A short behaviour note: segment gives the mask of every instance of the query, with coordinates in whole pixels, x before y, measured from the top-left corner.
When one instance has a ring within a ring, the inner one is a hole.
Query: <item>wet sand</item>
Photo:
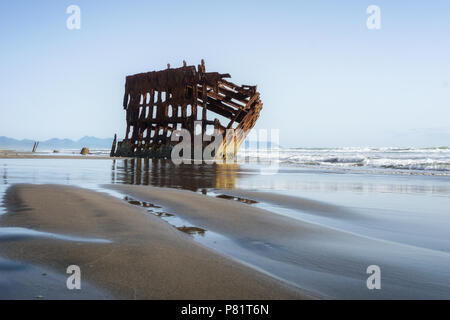
[[[31,159],[4,159],[0,165],[0,220],[12,212],[1,202],[6,190],[17,184],[65,184],[89,189],[88,194],[109,193],[122,206],[136,210],[142,215],[163,220],[174,226],[169,228],[200,247],[205,246],[218,255],[230,258],[316,297],[351,299],[447,299],[450,295],[449,199],[448,177],[397,176],[327,173],[284,167],[274,176],[260,175],[258,168],[236,165],[219,166],[173,165],[170,161],[137,159],[113,161],[108,159],[92,161]],[[81,248],[108,247],[112,244],[98,244],[99,239],[118,241],[96,227],[87,233],[74,227],[64,230],[62,222],[42,227],[40,222],[27,219],[12,225],[17,229],[0,229],[0,256],[8,260],[3,268],[11,270],[11,265],[20,261],[29,266],[49,270],[66,278],[65,269],[50,269],[49,260],[43,257],[40,262],[9,257],[2,254],[2,247],[7,248],[13,242],[60,243],[65,249],[79,241]],[[366,285],[367,278],[366,267],[374,264],[380,266],[382,273],[382,290],[369,290]],[[100,285],[98,294],[90,296],[100,298],[109,293]],[[96,198],[102,206],[111,202],[110,197]],[[95,205],[78,203],[80,209]],[[10,273],[17,280],[23,273]],[[38,210],[45,210],[50,204],[45,203]],[[36,253],[43,252],[39,246],[35,246]],[[66,208],[61,203],[62,213]],[[70,223],[76,227],[78,221]],[[89,283],[95,287],[98,282]]]
[[[47,268],[27,263],[18,262],[0,258],[0,300],[27,300],[34,299],[38,300],[43,299],[76,300],[83,299],[96,299],[101,300],[114,298],[110,294],[86,282],[82,283],[82,290],[68,290],[66,286],[67,275],[55,272]]]
[[[98,159],[113,159],[107,155],[99,155],[93,154],[87,155],[73,154],[63,154],[55,153],[57,154],[47,153],[42,153],[36,152],[36,153],[24,151],[4,150],[0,150],[0,159]],[[115,157],[114,159],[124,159],[120,157]]]
[[[44,268],[64,279],[67,266],[75,264],[81,267],[82,279],[87,285],[82,290],[85,298],[111,297],[126,299],[300,299],[309,297],[306,293],[211,250],[195,242],[187,235],[179,231],[162,220],[126,203],[103,194],[78,188],[53,185],[14,185],[7,190],[6,198],[7,213],[0,217],[0,228],[20,227],[50,233],[61,234],[77,238],[62,240],[57,238],[26,236],[6,236],[0,238],[0,255],[9,259],[34,268]],[[19,286],[7,286],[10,293],[9,297],[35,298],[36,289],[27,296],[27,289],[45,285],[45,281],[38,271],[27,273],[29,281]],[[67,288],[54,286],[51,297],[68,298]],[[81,238],[100,238],[111,242],[80,241]],[[228,222],[222,221],[226,228]]]
[[[228,190],[220,189],[214,192],[219,194],[219,196],[225,197],[229,196],[236,197],[249,201],[269,203],[278,206],[295,210],[307,211],[319,216],[333,218],[337,217],[340,219],[351,220],[353,221],[367,218],[357,212],[344,208],[340,206],[320,201],[313,200],[296,196],[297,197],[292,196],[260,191],[238,189],[234,190]]]
[[[442,299],[450,296],[450,274],[446,266],[450,266],[450,255],[446,252],[374,238],[278,214],[276,208],[270,211],[237,201],[207,196],[190,191],[146,186],[126,185],[110,185],[104,186],[131,196],[135,199],[157,203],[196,226],[227,238],[215,243],[208,243],[211,247],[259,268],[287,282],[326,298],[365,299]],[[367,219],[362,212],[358,213],[339,206],[332,206],[321,202],[270,193],[233,190],[226,193],[244,198],[248,197],[269,203],[276,203],[321,217],[325,216],[340,220],[352,218],[362,220]],[[368,276],[366,272],[367,267],[374,264],[380,266],[383,271],[383,290],[367,290],[366,281]]]

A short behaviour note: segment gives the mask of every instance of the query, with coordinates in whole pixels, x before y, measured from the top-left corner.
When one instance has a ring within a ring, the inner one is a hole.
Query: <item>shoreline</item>
[[[254,169],[243,166],[173,166],[163,161],[98,161],[6,160],[0,167],[0,197],[11,186],[27,183],[33,188],[50,183],[57,191],[54,196],[38,200],[31,206],[22,208],[25,214],[38,204],[40,212],[48,209],[42,205],[54,207],[53,198],[58,198],[62,212],[66,212],[62,185],[76,186],[88,194],[103,195],[96,204],[91,205],[84,202],[67,204],[69,210],[98,210],[97,204],[110,215],[105,206],[113,199],[149,218],[157,218],[173,231],[194,243],[280,282],[298,288],[307,295],[318,298],[359,299],[440,299],[450,294],[450,286],[445,280],[449,278],[450,248],[447,240],[449,221],[447,205],[450,190],[443,179],[431,178],[347,175],[283,170],[275,177],[255,174]],[[68,248],[75,238],[102,238],[102,232],[95,228],[86,235],[79,228],[72,232],[61,228],[67,221],[56,224],[53,231],[45,227],[41,222],[28,219],[15,225],[49,232]],[[366,267],[374,263],[383,269],[383,291],[371,291],[366,288]],[[29,234],[17,234],[17,229],[14,233],[17,241],[19,236],[31,239]],[[0,218],[6,210],[0,198]],[[40,237],[37,241],[58,242]],[[99,243],[80,243],[89,247]],[[95,223],[95,216],[85,220]],[[120,220],[136,219],[120,216]],[[108,235],[103,239],[115,242]],[[6,234],[0,230],[0,239]],[[118,224],[128,225],[129,220]],[[36,252],[43,249],[36,245]]]
[[[446,169],[433,168],[431,165],[429,168],[416,168],[408,166],[403,166],[397,167],[393,165],[367,166],[356,164],[351,161],[342,167],[340,162],[332,159],[321,164],[317,163],[299,163],[291,162],[279,159],[272,163],[269,159],[247,161],[238,157],[238,161],[231,164],[236,165],[241,165],[255,168],[263,171],[267,169],[271,172],[271,166],[275,163],[275,171],[291,170],[300,172],[311,173],[318,172],[336,174],[356,174],[382,176],[417,176],[450,178],[450,170]],[[82,155],[78,153],[54,153],[50,151],[41,152],[37,152],[9,150],[0,150],[0,160],[23,159],[36,159],[61,160],[66,159],[116,160],[128,160],[137,162],[142,161],[165,160],[163,159],[158,159],[135,157],[110,157],[109,152],[105,153],[100,153],[94,152],[87,155]],[[201,165],[208,165],[205,162]],[[167,162],[171,159],[165,159]],[[184,165],[192,165],[190,164],[181,164]]]
[[[104,194],[80,188],[57,185],[13,185],[6,191],[5,201],[8,212],[0,217],[0,228],[11,227],[23,227],[46,232],[82,237],[109,239],[111,243],[99,243],[40,238],[3,239],[0,243],[0,255],[9,259],[42,266],[63,275],[68,265],[79,265],[82,271],[83,279],[120,299],[302,299],[311,297],[297,288],[290,286],[203,246],[157,217],[145,213],[129,204]]]
[[[46,153],[42,153],[36,152],[37,153],[23,151],[5,150],[0,150],[0,159],[96,159],[94,160],[102,159],[113,160],[128,159],[125,157],[111,157],[108,155],[96,155],[94,154],[90,155],[72,154],[74,155],[66,154],[57,154],[59,153],[54,154],[50,152]]]
[[[311,200],[277,194],[236,190],[229,193],[247,200],[259,200],[263,203],[275,203],[279,205],[268,209],[257,205],[246,204],[234,199],[207,196],[193,191],[146,186],[116,184],[103,186],[133,197],[138,200],[161,205],[172,213],[200,228],[225,237],[215,241],[205,241],[208,246],[264,271],[275,277],[322,298],[353,299],[440,299],[444,293],[450,293],[450,286],[442,281],[450,272],[444,267],[450,265],[450,254],[439,250],[397,241],[390,241],[382,237],[372,237],[362,233],[354,232],[320,223],[310,222],[300,217],[294,218],[276,212],[294,207],[297,212],[306,212],[319,218],[372,224],[379,228],[384,226],[378,218],[374,219],[364,211],[348,210],[348,208]],[[375,263],[383,268],[383,290],[379,291],[368,290],[366,286],[367,275],[366,268]]]

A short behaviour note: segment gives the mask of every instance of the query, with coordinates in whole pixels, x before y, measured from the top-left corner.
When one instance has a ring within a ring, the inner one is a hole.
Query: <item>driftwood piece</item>
[[[116,144],[116,135],[111,150],[111,156],[125,156],[169,158],[173,144],[171,140],[171,135],[174,130],[185,129],[191,133],[191,139],[193,144],[195,134],[204,135],[208,129],[215,129],[220,131],[224,139],[222,149],[226,149],[226,129],[241,129],[240,133],[234,140],[235,146],[233,156],[249,132],[253,128],[262,108],[262,103],[256,86],[243,85],[239,86],[226,80],[231,75],[214,72],[207,72],[203,60],[199,66],[187,66],[185,60],[181,68],[171,68],[169,64],[165,70],[142,73],[126,77],[125,92],[123,100],[123,107],[126,111],[126,134],[124,139]],[[199,121],[201,125],[200,133],[195,127],[194,121]],[[221,117],[224,123],[217,119],[217,115]],[[228,156],[225,151],[220,157]]]

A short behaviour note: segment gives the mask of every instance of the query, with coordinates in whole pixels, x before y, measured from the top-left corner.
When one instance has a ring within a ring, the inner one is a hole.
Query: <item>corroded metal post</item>
[[[110,156],[113,157],[115,153],[117,141],[117,133],[116,135],[115,133],[114,138],[111,149]]]

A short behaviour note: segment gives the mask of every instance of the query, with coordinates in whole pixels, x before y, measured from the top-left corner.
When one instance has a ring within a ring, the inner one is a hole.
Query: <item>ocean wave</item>
[[[417,159],[413,160],[409,159],[401,159],[403,160],[395,159],[367,159],[364,164],[366,166],[378,168],[398,169],[409,170],[420,170],[443,171],[450,171],[450,161],[445,162],[440,160],[430,159]]]
[[[412,148],[404,148],[394,147],[374,148],[364,147],[362,148],[298,148],[263,150],[245,150],[239,154],[249,158],[257,158],[261,161],[275,161],[284,164],[302,166],[309,166],[329,168],[362,169],[360,168],[410,171],[435,172],[439,172],[450,175],[450,147]]]

